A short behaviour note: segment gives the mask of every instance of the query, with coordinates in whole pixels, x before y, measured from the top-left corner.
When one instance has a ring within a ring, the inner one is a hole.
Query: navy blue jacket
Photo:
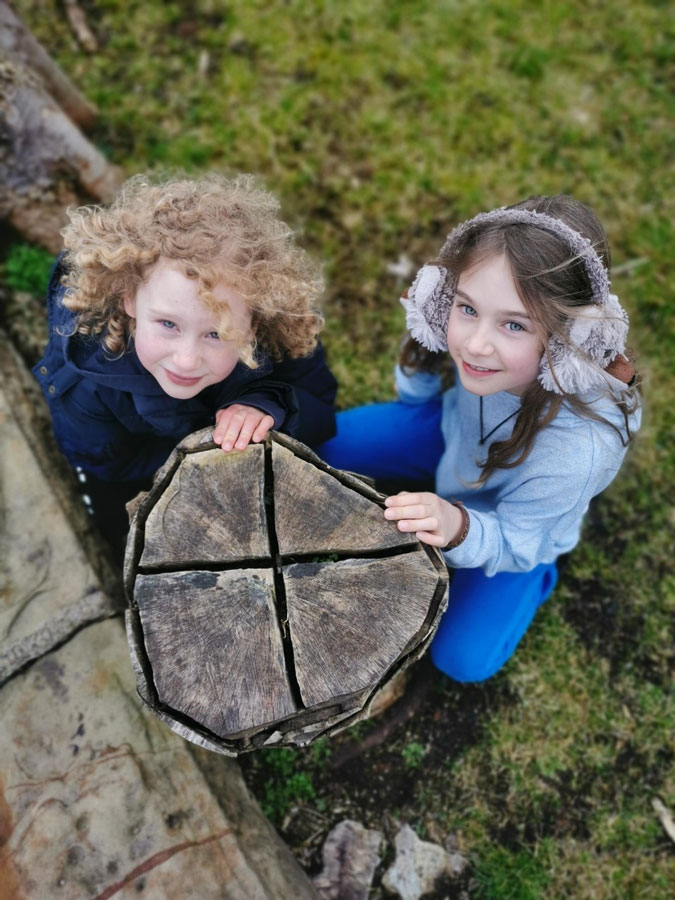
[[[260,366],[253,371],[240,362],[224,381],[210,386],[191,399],[174,399],[165,393],[152,375],[140,363],[133,346],[119,358],[112,358],[97,338],[72,333],[76,316],[61,303],[65,289],[59,284],[63,271],[58,261],[52,273],[48,291],[49,341],[43,358],[33,369],[48,402],[57,443],[70,462],[106,482],[140,481],[151,476],[185,435],[215,423],[215,411],[238,402],[259,408],[273,417],[275,428],[315,447],[335,434],[335,411],[336,381],[328,368],[320,344],[310,356],[299,359],[285,359],[277,363],[262,354],[256,357]]]

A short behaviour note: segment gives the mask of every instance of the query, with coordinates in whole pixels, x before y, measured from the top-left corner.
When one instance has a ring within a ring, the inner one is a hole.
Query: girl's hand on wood
[[[463,516],[459,509],[433,492],[411,493],[405,491],[386,498],[385,519],[397,521],[398,530],[406,532],[415,532],[418,539],[423,542],[438,547],[444,547],[458,536],[463,526]]]
[[[224,451],[228,452],[233,449],[242,450],[246,448],[250,442],[258,443],[264,439],[268,432],[274,425],[273,418],[259,409],[241,404],[234,404],[224,409],[218,410],[215,417],[216,425],[213,435],[213,441],[221,446]]]

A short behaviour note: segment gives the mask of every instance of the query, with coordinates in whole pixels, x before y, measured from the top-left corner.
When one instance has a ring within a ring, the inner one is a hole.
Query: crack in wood
[[[291,691],[293,701],[298,709],[305,709],[305,705],[297,678],[294,649],[288,624],[288,616],[286,591],[276,530],[275,517],[274,472],[272,453],[272,447],[269,443],[265,445],[264,458],[264,507],[267,523],[270,557],[273,562],[275,607],[280,631],[288,681]]]

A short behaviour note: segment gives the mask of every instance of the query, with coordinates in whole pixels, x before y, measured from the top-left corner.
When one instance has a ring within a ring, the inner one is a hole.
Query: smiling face
[[[505,255],[490,258],[459,276],[447,329],[448,349],[457,367],[462,385],[473,394],[485,396],[502,391],[519,395],[537,379],[544,346],[519,295]]]
[[[239,351],[235,341],[221,341],[218,335],[221,317],[203,303],[198,294],[199,282],[184,275],[179,267],[162,258],[153,268],[146,282],[139,286],[135,297],[125,299],[125,312],[135,320],[134,344],[139,361],[155,378],[166,394],[177,399],[191,399],[208,386],[222,381],[233,371],[239,359]],[[244,333],[250,332],[250,315],[244,298],[232,288],[220,283],[211,292],[229,308],[233,326]]]

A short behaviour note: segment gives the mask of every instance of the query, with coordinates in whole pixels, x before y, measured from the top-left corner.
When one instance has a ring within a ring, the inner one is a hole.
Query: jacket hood
[[[103,346],[98,338],[74,332],[76,315],[62,304],[63,290],[54,299],[53,311],[53,326],[64,336],[62,346],[65,365],[73,377],[85,378],[102,386],[122,391],[128,391],[141,395],[162,395],[163,391],[158,383],[140,363],[133,347],[133,339],[129,343],[129,348],[122,354],[115,357]]]

